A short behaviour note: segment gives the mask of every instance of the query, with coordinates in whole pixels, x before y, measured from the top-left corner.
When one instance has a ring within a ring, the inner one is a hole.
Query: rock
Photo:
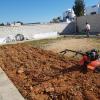
[[[23,34],[17,34],[15,37],[16,41],[23,41],[25,37],[24,36]]]
[[[76,94],[74,98],[74,100],[83,100],[82,93],[78,91],[77,93],[76,91]]]
[[[84,94],[86,100],[98,100],[94,94],[88,91],[85,91]]]
[[[24,69],[22,67],[18,69],[17,72],[19,74],[20,74],[24,72]]]
[[[97,87],[100,88],[100,79],[96,79],[95,84],[96,82]]]
[[[49,87],[44,90],[47,92],[51,92],[52,91],[53,93],[54,89],[53,87]]]

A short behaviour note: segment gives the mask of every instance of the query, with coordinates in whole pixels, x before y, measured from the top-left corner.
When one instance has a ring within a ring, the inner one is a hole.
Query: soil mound
[[[100,74],[94,73],[91,71],[90,71],[86,74],[81,73],[80,70],[80,66],[79,66],[77,61],[71,60],[67,58],[62,58],[57,54],[54,53],[50,51],[46,51],[41,49],[35,48],[30,45],[21,44],[17,44],[15,45],[11,45],[1,46],[0,49],[0,65],[5,72],[6,72],[9,77],[13,82],[21,93],[25,98],[27,100],[100,100]]]

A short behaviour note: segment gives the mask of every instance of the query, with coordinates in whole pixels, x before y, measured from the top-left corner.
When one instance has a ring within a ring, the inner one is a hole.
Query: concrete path
[[[0,68],[0,100],[25,100],[22,96],[18,91],[17,89],[9,79],[3,70]]]

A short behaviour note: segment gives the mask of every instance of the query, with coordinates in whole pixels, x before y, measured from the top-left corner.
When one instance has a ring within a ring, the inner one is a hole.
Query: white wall
[[[68,25],[69,27],[69,24],[65,22],[66,23],[62,23],[50,24],[44,24],[40,25],[42,24],[32,25],[17,26],[0,26],[0,38],[2,38],[9,35],[14,36],[17,34],[23,34],[23,35],[28,37],[31,38],[33,38],[31,37],[35,34],[43,33],[56,32],[60,33],[63,32],[63,30],[65,33],[68,33],[70,28],[70,33],[71,32],[74,32],[75,31],[73,27],[74,27],[74,24],[70,25],[70,26],[69,28]],[[67,27],[69,29],[65,31],[64,31]]]

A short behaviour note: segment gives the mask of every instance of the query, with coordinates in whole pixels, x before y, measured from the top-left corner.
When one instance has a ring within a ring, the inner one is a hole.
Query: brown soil
[[[79,65],[77,63],[79,62],[66,58],[62,58],[56,54],[50,51],[41,50],[41,49],[34,48],[30,45],[21,44],[18,44],[14,45],[0,46],[0,65],[5,72],[6,72],[9,77],[13,82],[21,93],[25,98],[27,100],[100,100],[100,74],[94,73],[91,71],[90,71],[86,74],[81,73],[80,70],[81,69]]]

